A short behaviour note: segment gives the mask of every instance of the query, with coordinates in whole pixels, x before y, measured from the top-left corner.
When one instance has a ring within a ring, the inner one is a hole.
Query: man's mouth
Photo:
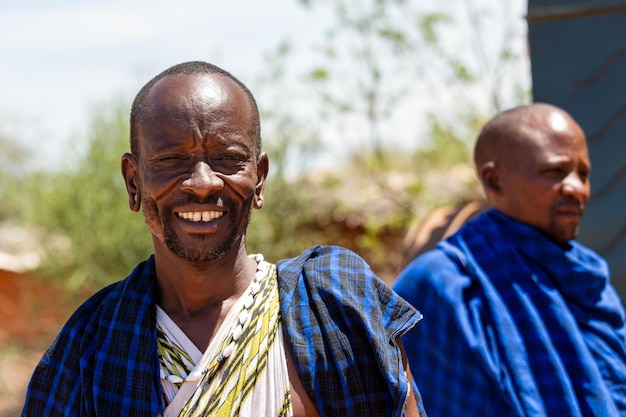
[[[564,215],[571,216],[582,217],[584,209],[580,206],[575,207],[571,206],[567,206],[569,207],[560,207],[558,211],[559,214]]]
[[[224,212],[220,211],[207,211],[197,212],[181,212],[175,213],[181,218],[190,221],[198,223],[199,222],[208,222],[216,219],[222,217]]]

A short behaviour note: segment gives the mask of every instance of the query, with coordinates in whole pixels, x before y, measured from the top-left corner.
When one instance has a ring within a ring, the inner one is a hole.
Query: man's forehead
[[[548,116],[546,121],[548,128],[554,132],[563,132],[569,129],[569,124],[567,119],[563,113],[557,112],[551,112]]]
[[[156,82],[148,95],[148,100],[153,102],[175,102],[186,99],[198,102],[218,102],[226,100],[243,92],[236,83],[224,75],[216,73],[196,73],[192,74],[175,74],[169,75]]]
[[[210,118],[221,117],[234,118],[243,121],[254,120],[254,110],[245,92],[236,82],[221,74],[208,74],[200,73],[198,74],[175,74],[167,76],[157,82],[146,97],[142,106],[140,122],[140,127],[145,124],[190,123],[194,121],[208,122]]]

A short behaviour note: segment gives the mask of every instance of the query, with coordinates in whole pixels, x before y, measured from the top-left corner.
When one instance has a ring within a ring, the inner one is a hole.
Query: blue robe
[[[403,340],[412,370],[430,417],[466,416],[569,416],[626,416],[626,330],[622,303],[610,283],[607,263],[595,253],[574,241],[559,246],[533,228],[513,220],[494,210],[489,210],[440,243],[437,248],[415,259],[400,275],[393,288],[423,313],[424,321],[404,335]]]

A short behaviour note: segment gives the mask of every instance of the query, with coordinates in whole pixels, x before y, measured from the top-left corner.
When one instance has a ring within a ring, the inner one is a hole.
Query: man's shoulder
[[[417,278],[424,279],[432,278],[450,270],[456,270],[457,263],[455,258],[447,251],[440,246],[437,247],[426,252],[417,257],[404,268],[400,275],[409,274]]]
[[[104,310],[114,309],[116,305],[127,302],[129,298],[135,298],[143,296],[151,287],[150,279],[146,279],[146,273],[150,274],[150,259],[137,265],[129,275],[121,280],[110,284],[96,292],[84,301],[74,312],[70,317],[64,327],[64,331],[73,330],[77,330],[97,321]]]
[[[339,297],[348,295],[357,297],[365,293],[384,292],[384,288],[388,286],[372,270],[366,261],[358,254],[348,249],[338,246],[314,246],[307,249],[294,258],[284,259],[277,262],[277,274],[282,297],[297,296],[293,293],[304,289],[319,294],[332,294]]]
[[[70,317],[64,326],[63,331],[78,331],[82,333],[81,329],[87,327],[90,323],[98,320],[99,312],[108,305],[110,305],[111,300],[115,298],[115,293],[117,292],[123,281],[118,281],[107,286],[99,290],[84,301],[74,312]]]
[[[351,250],[338,246],[332,246],[316,245],[305,250],[298,256],[279,260],[277,263],[278,274],[280,279],[293,279],[304,274],[310,278],[323,278],[346,274],[351,276],[360,275],[375,276],[367,262],[359,255]]]
[[[421,298],[430,296],[445,299],[456,299],[460,291],[471,285],[472,279],[463,266],[463,254],[455,252],[454,246],[445,247],[451,245],[446,241],[440,243],[437,247],[426,252],[417,257],[402,270],[393,284],[393,290],[406,299],[413,302]]]
[[[304,250],[298,255],[294,257],[282,259],[277,262],[278,265],[291,265],[293,264],[300,265],[310,261],[330,262],[334,261],[339,262],[343,259],[344,261],[350,259],[358,262],[365,263],[362,257],[352,250],[336,245],[314,245]]]

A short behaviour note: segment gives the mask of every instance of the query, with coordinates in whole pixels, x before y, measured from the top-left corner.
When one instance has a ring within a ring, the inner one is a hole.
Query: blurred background
[[[18,415],[31,370],[62,324],[78,304],[102,286],[125,277],[136,264],[151,254],[151,243],[141,215],[129,212],[119,166],[120,155],[128,149],[128,109],[135,94],[150,78],[171,65],[188,60],[205,60],[229,70],[253,91],[262,113],[263,144],[271,162],[264,210],[254,212],[248,236],[249,253],[261,252],[271,261],[294,255],[313,244],[340,244],[360,253],[386,282],[392,283],[403,264],[403,240],[411,225],[441,207],[459,207],[482,199],[471,165],[471,150],[478,128],[498,111],[531,101],[531,81],[525,1],[453,0],[293,0],[208,2],[194,0],[125,2],[6,0],[0,7],[0,177],[0,416]]]

